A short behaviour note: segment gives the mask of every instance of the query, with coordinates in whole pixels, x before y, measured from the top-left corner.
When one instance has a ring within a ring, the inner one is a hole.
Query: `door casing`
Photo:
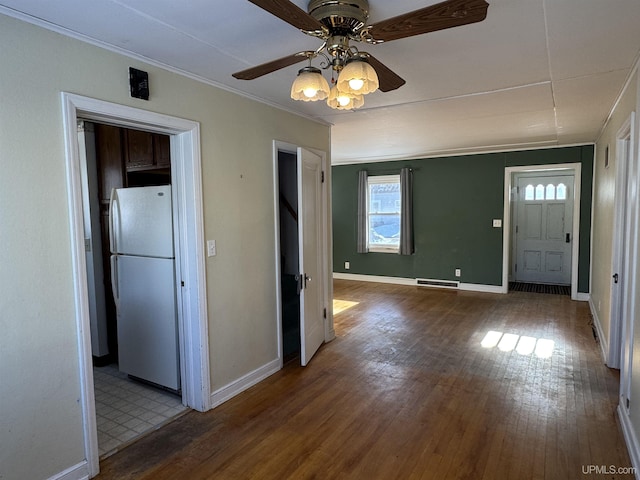
[[[335,336],[331,304],[332,294],[332,288],[329,263],[331,247],[329,216],[330,207],[328,162],[326,152],[306,147],[304,148],[322,157],[322,168],[325,173],[325,181],[322,185],[322,245],[321,249],[322,261],[322,267],[323,297],[322,302],[327,311],[327,315],[324,321],[324,332],[325,342],[331,341]],[[296,156],[299,146],[285,142],[274,140],[273,145],[274,208],[275,256],[275,289],[277,312],[277,320],[278,358],[281,369],[283,364],[282,312],[282,299],[280,287],[281,272],[280,259],[280,234],[279,199],[278,152],[285,152]]]
[[[636,223],[632,207],[634,203],[634,181],[633,171],[635,120],[635,115],[633,112],[617,132],[616,139],[616,171],[614,209],[614,222],[612,234],[612,274],[619,274],[619,283],[611,282],[611,297],[609,335],[606,363],[610,368],[620,368],[620,406],[628,413],[628,401],[631,395],[631,380],[633,357],[634,316],[635,306],[634,285],[636,281],[633,270],[632,229]]]
[[[578,282],[578,275],[580,232],[581,171],[582,167],[581,163],[567,163],[563,164],[557,164],[505,167],[504,187],[503,238],[503,273],[501,293],[507,293],[509,285],[509,275],[511,263],[511,255],[512,215],[514,200],[514,174],[518,173],[531,172],[553,171],[559,174],[572,171],[574,175],[574,203],[572,236],[573,240],[572,247],[571,288],[571,299],[576,300],[583,300],[577,292]]]
[[[180,278],[184,285],[177,296],[179,315],[179,339],[181,355],[181,374],[183,381],[183,403],[196,410],[205,411],[210,408],[210,388],[209,353],[205,266],[203,256],[198,253],[204,251],[203,211],[199,123],[78,95],[62,92],[61,96],[65,142],[68,200],[76,322],[79,359],[80,401],[82,408],[85,452],[88,474],[91,478],[99,473],[99,457],[88,308],[88,294],[84,240],[82,190],[77,129],[78,117],[88,120],[171,135],[172,178],[176,189],[173,207],[177,225],[174,231],[176,246],[176,262],[180,269]]]

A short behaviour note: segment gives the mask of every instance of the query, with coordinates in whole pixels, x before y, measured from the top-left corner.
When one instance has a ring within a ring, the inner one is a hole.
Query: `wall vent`
[[[439,280],[429,279],[425,279],[417,278],[415,283],[419,286],[423,286],[432,287],[444,288],[459,289],[459,282],[455,281]]]

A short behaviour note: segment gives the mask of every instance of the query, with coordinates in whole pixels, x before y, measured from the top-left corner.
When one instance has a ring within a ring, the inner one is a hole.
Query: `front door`
[[[322,199],[322,157],[304,149],[298,147],[297,154],[298,171],[299,239],[300,250],[299,261],[301,289],[300,293],[301,315],[300,325],[301,347],[301,365],[306,365],[319,347],[324,341],[323,289],[322,248],[323,244]]]
[[[541,176],[524,176],[517,179],[518,193],[515,242],[516,250],[515,280],[519,282],[526,282],[565,285],[571,284],[571,263],[573,219],[574,175],[563,175]]]

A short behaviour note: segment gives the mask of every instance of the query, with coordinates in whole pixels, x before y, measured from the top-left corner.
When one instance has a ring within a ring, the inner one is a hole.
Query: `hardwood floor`
[[[337,306],[345,309],[335,315],[336,339],[323,346],[306,368],[291,364],[259,384],[206,414],[191,412],[102,462],[100,479],[486,479],[618,479],[635,477],[613,472],[613,468],[627,468],[631,465],[617,420],[618,372],[605,367],[591,331],[588,305],[565,296],[519,292],[497,295],[345,281],[334,281]],[[486,335],[494,331],[493,343]]]

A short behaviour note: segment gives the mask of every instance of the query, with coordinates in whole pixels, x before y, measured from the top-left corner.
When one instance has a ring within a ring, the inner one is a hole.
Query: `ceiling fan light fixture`
[[[300,70],[291,87],[291,98],[295,100],[307,101],[315,101],[327,99],[330,90],[329,85],[319,69],[314,67],[309,66]]]
[[[364,99],[363,95],[344,92],[339,89],[337,85],[334,85],[331,89],[327,102],[328,106],[334,109],[343,110],[351,110],[359,108],[364,105]]]
[[[358,58],[357,59],[349,60],[340,73],[337,84],[340,91],[363,95],[371,93],[375,91],[379,88],[379,82],[377,74],[374,68],[365,60]]]

